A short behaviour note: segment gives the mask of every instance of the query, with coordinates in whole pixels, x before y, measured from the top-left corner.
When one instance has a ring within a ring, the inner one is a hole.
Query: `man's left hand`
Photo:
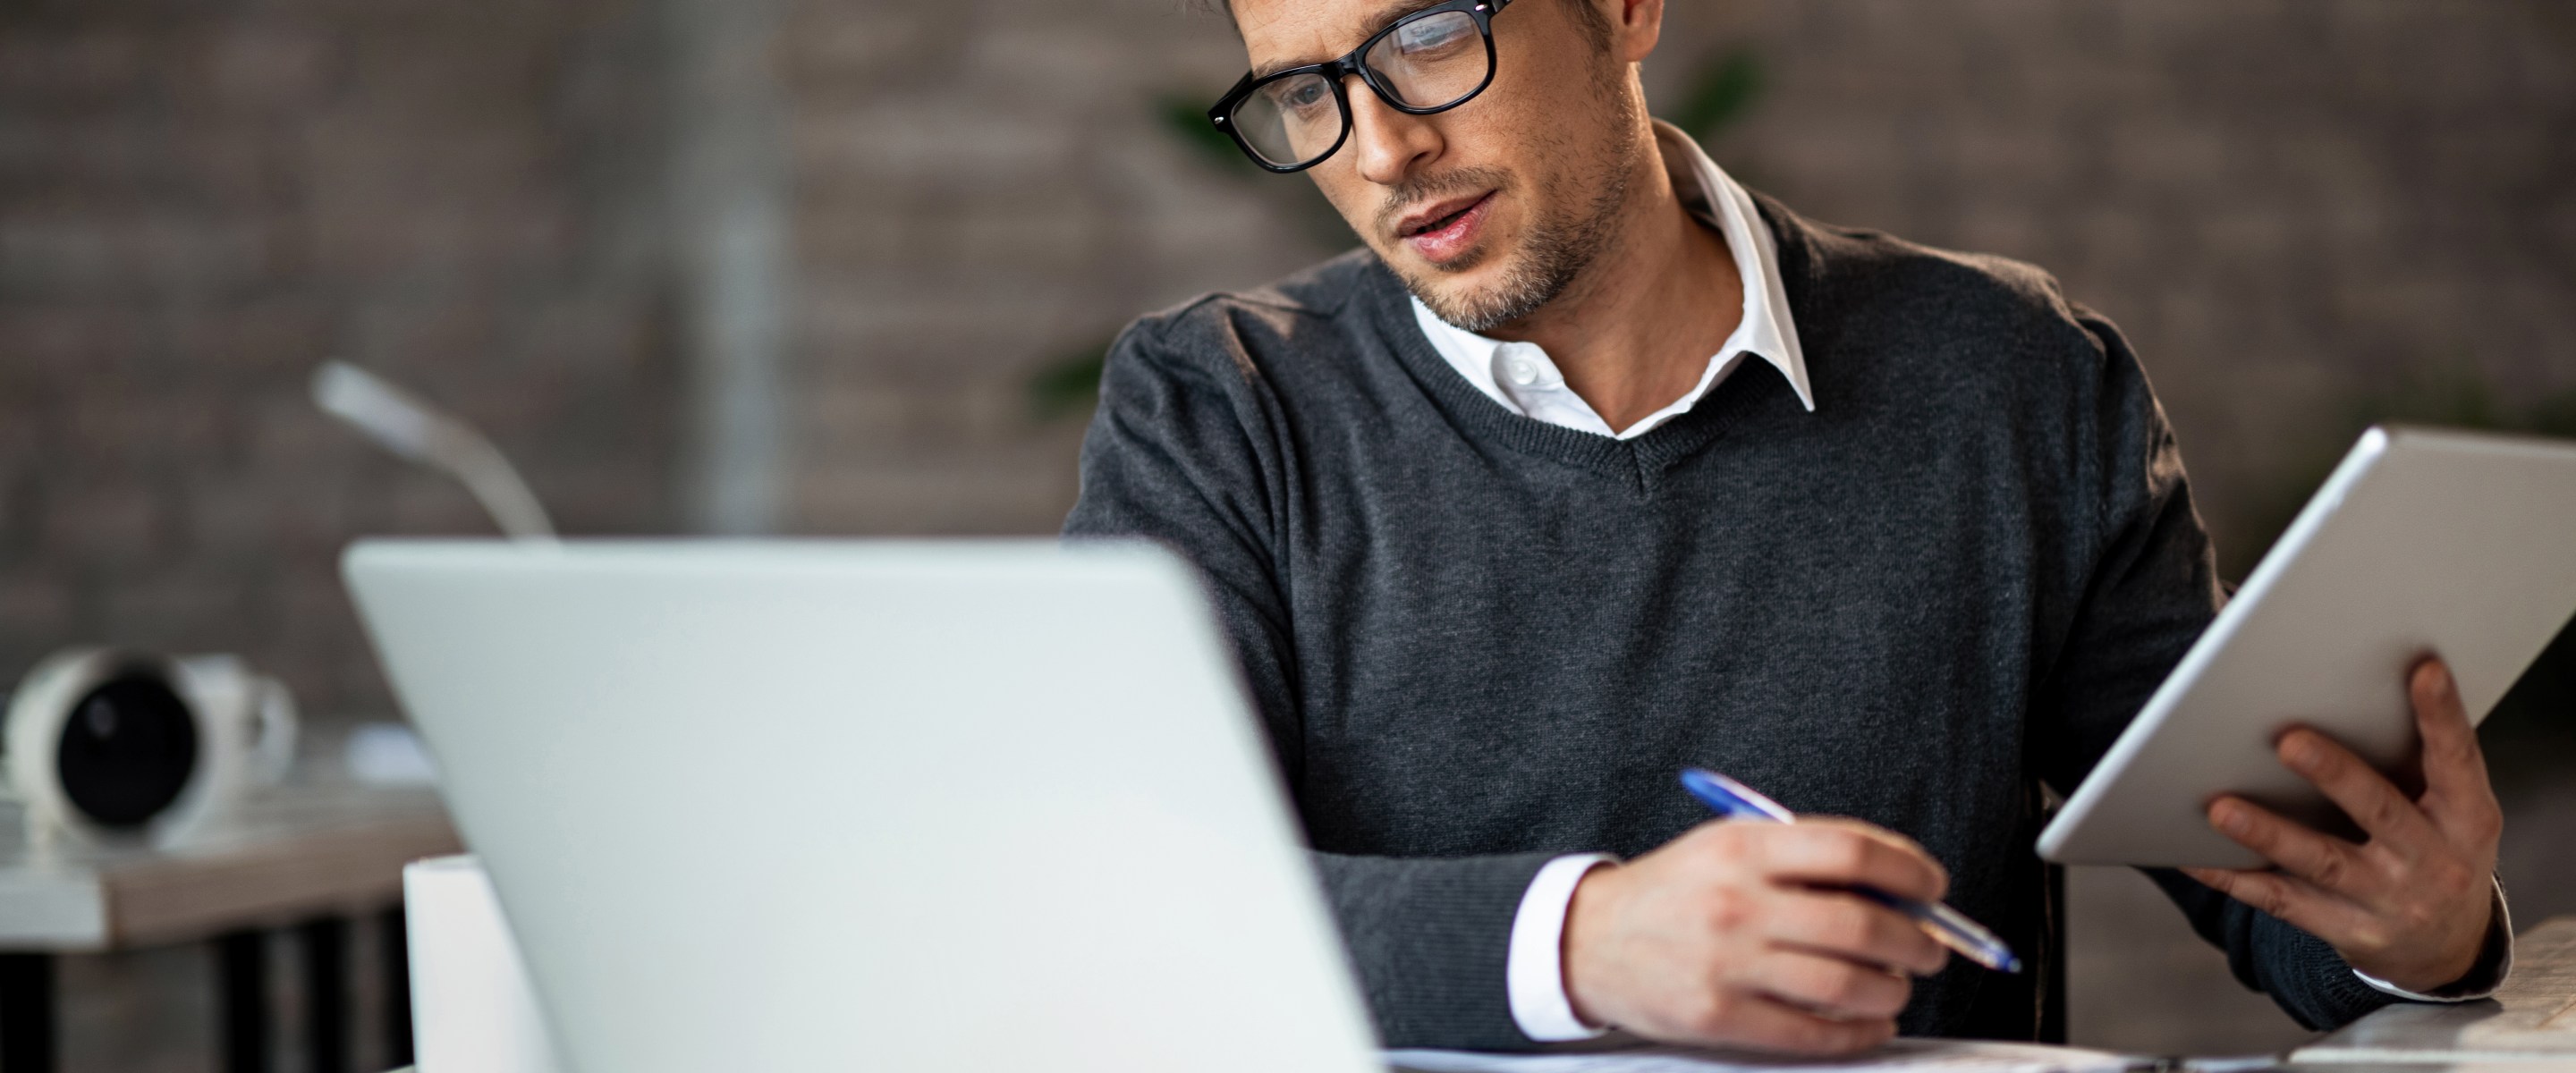
[[[2212,827],[2275,863],[2277,870],[2184,869],[2192,878],[2325,940],[2355,969],[2406,990],[2430,993],[2460,980],[2474,968],[2483,949],[2494,905],[2493,875],[2502,820],[2478,742],[2447,667],[2435,657],[2415,665],[2408,684],[2422,743],[2423,792],[2411,798],[2354,753],[2313,729],[2293,728],[2276,743],[2280,761],[2318,787],[2368,835],[2358,844],[2313,830],[2236,796],[2222,796],[2209,804]]]

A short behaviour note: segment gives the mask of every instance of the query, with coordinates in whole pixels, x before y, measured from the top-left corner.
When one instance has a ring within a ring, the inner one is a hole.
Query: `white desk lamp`
[[[60,651],[34,667],[11,696],[0,729],[0,795],[21,800],[32,841],[44,844],[63,834],[82,842],[176,845],[232,804],[247,788],[279,782],[292,760],[298,719],[286,686],[226,654],[173,660],[150,652],[81,646]],[[550,548],[557,541],[551,520],[519,474],[491,442],[470,426],[363,370],[334,360],[318,368],[311,387],[316,404],[388,450],[459,479],[512,539]]]
[[[490,441],[470,425],[436,409],[380,377],[340,361],[325,361],[311,382],[314,403],[396,455],[443,472],[460,481],[510,537],[523,541],[554,543],[557,534],[546,512],[517,471]]]

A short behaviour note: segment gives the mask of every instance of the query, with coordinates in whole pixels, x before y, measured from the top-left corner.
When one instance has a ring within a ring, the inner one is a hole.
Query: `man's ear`
[[[1612,28],[1612,51],[1619,61],[1625,63],[1640,63],[1650,56],[1659,41],[1665,8],[1664,0],[1575,0],[1594,4]]]

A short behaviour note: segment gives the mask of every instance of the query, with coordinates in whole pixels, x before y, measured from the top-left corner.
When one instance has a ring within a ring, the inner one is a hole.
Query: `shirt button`
[[[1525,357],[1514,356],[1506,362],[1506,375],[1514,384],[1525,387],[1534,384],[1538,379],[1539,371],[1535,363]]]

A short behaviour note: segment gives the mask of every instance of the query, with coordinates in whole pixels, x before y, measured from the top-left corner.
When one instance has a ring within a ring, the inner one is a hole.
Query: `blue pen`
[[[2000,971],[2018,973],[2022,963],[2005,942],[1972,919],[1945,904],[1916,901],[1863,885],[1849,888],[1858,895],[1907,915],[1930,937],[1976,963]],[[1701,768],[1685,768],[1680,777],[1684,789],[1723,818],[1793,822],[1795,815],[1771,799],[1725,776]]]

